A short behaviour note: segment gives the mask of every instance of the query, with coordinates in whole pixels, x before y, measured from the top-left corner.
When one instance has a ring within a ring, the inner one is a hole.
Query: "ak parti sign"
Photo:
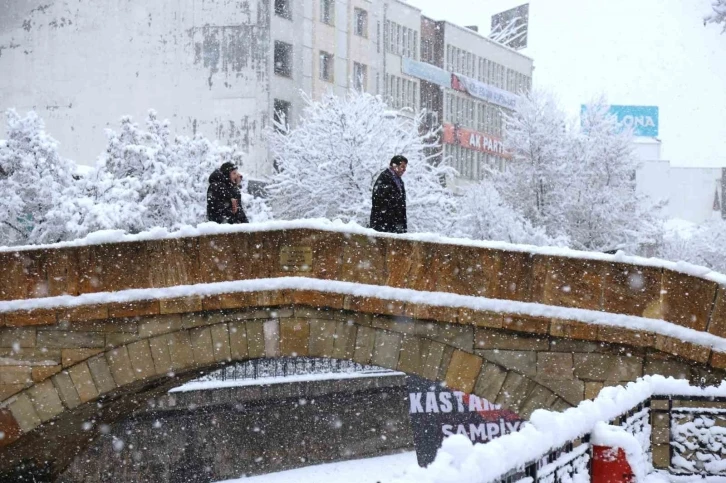
[[[460,127],[456,125],[445,123],[443,126],[443,142],[452,145],[459,145],[465,148],[487,153],[506,158],[512,157],[505,151],[502,141],[499,138],[473,130]]]
[[[485,443],[503,435],[519,430],[524,421],[516,414],[475,395],[450,390],[438,383],[432,382],[417,376],[406,375],[408,391],[409,413],[419,466],[425,467],[433,461],[445,438],[457,434],[465,436],[475,443]]]

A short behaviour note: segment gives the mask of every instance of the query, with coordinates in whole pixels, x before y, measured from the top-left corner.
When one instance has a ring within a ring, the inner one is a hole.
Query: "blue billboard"
[[[615,116],[619,122],[628,127],[632,127],[634,136],[647,137],[657,137],[659,132],[659,108],[656,106],[615,105],[611,105],[609,111]],[[585,112],[588,106],[582,105],[581,112]]]

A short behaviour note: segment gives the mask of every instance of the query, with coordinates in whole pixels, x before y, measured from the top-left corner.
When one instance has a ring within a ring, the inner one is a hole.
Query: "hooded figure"
[[[379,175],[373,187],[371,216],[370,217],[370,227],[377,231],[395,233],[407,233],[406,197],[405,186],[401,177],[406,171],[408,160],[404,156],[398,155],[391,159],[389,167]]]
[[[239,184],[242,178],[234,164],[230,162],[226,162],[218,169],[213,172],[209,178],[209,186],[207,194],[207,217],[209,221],[232,224],[243,223],[249,223],[242,206]]]

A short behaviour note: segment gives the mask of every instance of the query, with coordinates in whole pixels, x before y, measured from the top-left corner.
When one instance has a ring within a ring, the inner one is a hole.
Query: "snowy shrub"
[[[8,140],[0,140],[0,245],[22,244],[55,241],[61,236],[57,226],[48,219],[48,212],[62,201],[62,194],[73,182],[73,164],[59,156],[56,141],[45,133],[43,121],[32,111],[22,118],[14,109],[6,112]]]
[[[172,229],[185,225],[193,225],[206,221],[206,195],[209,175],[225,161],[233,161],[241,166],[244,155],[234,147],[220,147],[201,136],[172,138],[167,121],[160,121],[154,111],[149,111],[144,131],[127,116],[122,118],[120,132],[108,130],[108,142],[106,151],[99,159],[94,170],[66,193],[64,200],[51,215],[60,222],[65,222],[65,238],[78,238],[96,230],[117,229],[134,233],[157,227]],[[260,218],[264,220],[267,212],[264,202],[247,197],[256,211],[251,219]]]
[[[722,33],[726,33],[726,0],[713,0],[712,7],[712,13],[705,17],[704,22],[705,23],[723,24],[723,28]]]
[[[416,113],[412,119],[403,118],[390,111],[381,99],[364,93],[351,92],[344,98],[328,94],[319,102],[306,98],[307,107],[297,127],[290,129],[278,122],[275,132],[270,133],[270,146],[279,168],[268,188],[272,210],[278,218],[288,219],[321,217],[356,222],[367,227],[370,215],[372,187],[379,174],[387,168],[392,155],[401,154],[409,159],[408,169],[404,177],[407,195],[408,225],[409,232],[447,232],[456,206],[456,201],[452,194],[443,184],[444,179],[455,172],[443,164],[435,166],[430,162],[430,153],[438,150],[434,133],[419,133],[424,113]]]
[[[690,233],[684,233],[680,231],[669,232],[663,237],[663,241],[658,250],[658,257],[674,261],[685,261],[697,265],[705,266],[722,273],[726,273],[726,221],[718,219],[693,227]]]
[[[641,246],[656,243],[662,230],[657,206],[649,206],[635,190],[635,172],[639,164],[632,151],[632,131],[623,128],[609,112],[609,107],[603,102],[592,104],[584,111],[581,129],[576,129],[568,120],[552,98],[544,94],[536,92],[522,98],[515,113],[507,118],[506,147],[512,154],[512,159],[505,171],[493,175],[494,182],[505,201],[522,214],[536,227],[542,227],[550,237],[567,236],[573,249],[600,251],[620,249],[636,253]]]
[[[456,216],[451,235],[457,237],[462,237],[474,239],[504,241],[510,243],[555,246],[566,246],[568,242],[567,238],[562,236],[555,238],[548,236],[544,228],[535,226],[520,213],[513,208],[504,200],[491,181],[485,180],[476,185],[466,188],[459,203],[460,208]]]

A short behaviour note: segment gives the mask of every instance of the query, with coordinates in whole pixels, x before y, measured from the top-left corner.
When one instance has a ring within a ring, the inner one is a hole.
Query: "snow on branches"
[[[404,178],[406,184],[409,231],[446,233],[456,208],[456,199],[443,184],[444,179],[454,173],[453,169],[442,164],[436,165],[430,162],[432,154],[439,151],[433,132],[419,133],[424,114],[419,112],[408,118],[389,110],[381,99],[365,93],[350,92],[345,98],[327,94],[318,102],[305,97],[307,107],[297,127],[290,129],[282,123],[276,123],[275,131],[270,134],[270,146],[279,169],[268,188],[272,209],[279,218],[288,219],[322,217],[356,222],[366,227],[370,215],[372,187],[377,177],[387,166],[392,156],[402,154],[409,159],[408,169]]]
[[[153,110],[147,115],[146,130],[141,129],[129,116],[122,117],[120,131],[107,130],[108,140],[106,152],[100,157],[94,170],[69,190],[63,200],[51,214],[52,219],[64,227],[63,239],[78,238],[97,230],[116,229],[134,233],[157,227],[173,229],[206,221],[206,194],[209,175],[225,161],[232,161],[241,166],[244,155],[234,147],[220,147],[199,135],[192,138],[180,136],[172,138],[167,121],[160,121]],[[266,212],[265,204],[255,200],[256,211]]]
[[[722,33],[726,33],[726,0],[714,0],[712,4],[712,13],[704,18],[704,24],[712,23],[717,24],[723,24],[723,28]]]
[[[62,192],[72,184],[73,164],[59,156],[57,149],[57,142],[45,132],[43,121],[32,111],[22,118],[14,109],[6,112],[8,140],[0,140],[0,245],[36,243],[52,240],[54,236],[54,227],[48,223],[48,212],[61,201]]]
[[[495,173],[491,176],[495,186],[508,204],[521,213],[535,226],[543,228],[550,237],[566,237],[574,249],[604,251],[621,249],[636,253],[642,245],[655,243],[660,233],[660,224],[655,207],[650,207],[635,191],[635,172],[639,164],[632,152],[632,131],[623,128],[609,112],[609,108],[603,101],[587,106],[579,129],[568,119],[550,96],[536,92],[521,98],[516,112],[507,118],[505,147],[513,156],[503,173]]]

